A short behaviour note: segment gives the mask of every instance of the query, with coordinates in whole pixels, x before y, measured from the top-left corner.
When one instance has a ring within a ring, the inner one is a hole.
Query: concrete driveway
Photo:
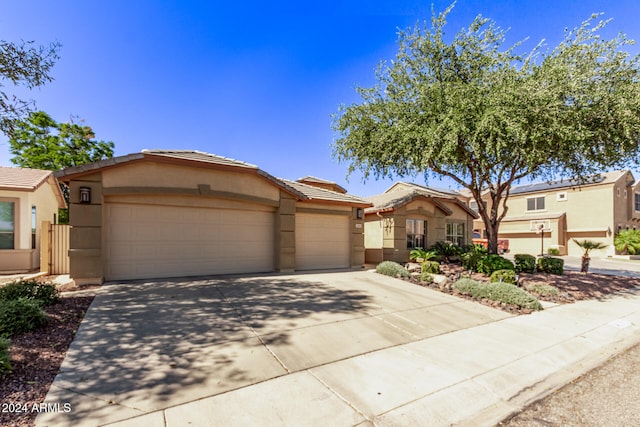
[[[162,280],[104,284],[96,297],[83,322],[46,399],[46,403],[71,404],[69,413],[63,410],[39,414],[37,425],[97,425],[108,424],[205,398],[334,362],[506,318],[508,314],[481,305],[370,272],[350,271],[307,274]],[[331,398],[344,405],[334,394],[320,393],[318,398]],[[402,356],[386,360],[389,365],[402,363]],[[346,419],[345,425],[357,424]],[[444,363],[448,355],[442,354]]]

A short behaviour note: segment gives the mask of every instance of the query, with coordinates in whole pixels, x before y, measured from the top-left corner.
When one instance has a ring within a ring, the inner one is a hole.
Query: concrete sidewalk
[[[273,379],[247,387],[110,425],[115,426],[245,426],[249,425],[278,426],[284,425],[387,426],[494,425],[511,413],[596,366],[612,355],[640,341],[640,292],[633,292],[601,301],[587,301],[553,307],[534,314],[510,318],[366,354]]]

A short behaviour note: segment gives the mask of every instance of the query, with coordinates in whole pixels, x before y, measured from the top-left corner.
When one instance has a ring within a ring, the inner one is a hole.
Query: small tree
[[[616,250],[624,254],[628,254],[633,255],[640,253],[640,230],[620,230],[614,239],[614,245]]]
[[[580,241],[573,238],[574,243],[576,243],[579,247],[583,249],[583,254],[582,258],[581,271],[583,273],[588,273],[589,265],[590,261],[589,252],[592,250],[604,249],[608,246],[603,243],[589,240],[584,240]]]

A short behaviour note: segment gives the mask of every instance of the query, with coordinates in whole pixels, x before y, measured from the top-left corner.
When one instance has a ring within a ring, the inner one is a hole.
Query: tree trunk
[[[487,237],[487,250],[489,254],[498,254],[498,225],[489,223],[485,225],[486,229]]]
[[[586,256],[583,256],[582,259],[581,268],[581,272],[584,273],[588,273],[589,266],[590,262],[590,257]]]

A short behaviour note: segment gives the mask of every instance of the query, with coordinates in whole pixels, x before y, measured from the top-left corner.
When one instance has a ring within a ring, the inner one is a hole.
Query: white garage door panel
[[[350,220],[349,216],[320,214],[298,213],[296,217],[296,270],[305,270],[329,268],[344,268],[350,266]]]
[[[143,278],[273,271],[274,267],[274,214],[270,212],[164,206],[115,204],[106,204],[107,216],[105,222],[107,261],[106,280],[117,280]]]

